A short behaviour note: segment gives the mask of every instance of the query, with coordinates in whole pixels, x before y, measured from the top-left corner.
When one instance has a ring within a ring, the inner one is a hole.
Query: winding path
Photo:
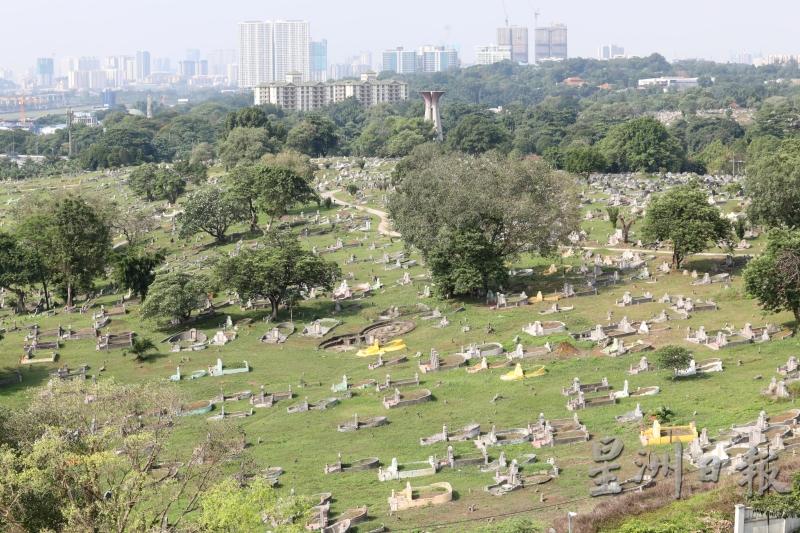
[[[331,198],[331,200],[338,204],[371,214],[380,218],[378,229],[378,233],[389,237],[396,238],[402,237],[400,233],[391,229],[391,222],[387,213],[384,211],[373,208],[358,205],[336,198],[334,194],[341,191],[339,190],[330,191],[322,192],[321,195],[324,198]]]

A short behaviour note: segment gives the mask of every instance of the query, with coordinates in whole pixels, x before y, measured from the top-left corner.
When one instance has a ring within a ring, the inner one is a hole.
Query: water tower
[[[437,140],[442,141],[443,139],[443,134],[442,123],[439,106],[439,101],[446,91],[421,91],[420,94],[423,98],[425,102],[425,116],[424,120],[427,122],[433,122],[437,136]]]

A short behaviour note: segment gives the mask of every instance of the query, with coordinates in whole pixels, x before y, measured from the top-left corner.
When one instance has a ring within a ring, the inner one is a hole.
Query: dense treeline
[[[439,88],[448,91],[442,105],[447,147],[474,155],[489,151],[542,156],[554,166],[583,175],[595,171],[684,171],[732,172],[733,160],[746,160],[752,139],[766,137],[784,139],[800,132],[799,87],[779,81],[800,78],[797,64],[761,67],[694,61],[670,63],[657,54],[648,57],[609,61],[578,59],[536,67],[517,66],[507,62],[440,74],[407,76],[412,96],[421,88]],[[336,154],[361,156],[402,157],[434,137],[429,124],[422,122],[422,103],[415,98],[398,105],[383,105],[367,109],[350,99],[314,113],[287,112],[273,106],[247,107],[243,94],[217,97],[191,106],[165,107],[157,103],[152,120],[118,107],[101,113],[102,127],[75,127],[73,133],[74,160],[71,168],[93,170],[151,163],[220,161],[227,169],[288,149],[314,157]],[[0,152],[48,156],[47,161],[23,170],[0,164],[0,178],[21,179],[65,170],[55,161],[69,152],[67,130],[39,136],[19,130],[0,132]],[[685,92],[635,89],[638,79],[667,75],[699,76],[701,86]],[[668,127],[642,117],[663,111],[676,113]],[[581,77],[586,85],[570,87],[562,82],[569,77]],[[733,113],[740,108],[750,109],[743,118]],[[43,123],[53,123],[53,117],[43,117]]]

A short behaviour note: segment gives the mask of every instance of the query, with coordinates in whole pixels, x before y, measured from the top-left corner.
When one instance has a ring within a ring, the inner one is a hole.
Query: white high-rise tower
[[[253,21],[239,23],[239,87],[253,88],[260,84],[275,81],[274,64],[274,53],[273,26],[271,22]]]
[[[304,81],[311,80],[310,57],[310,30],[308,21],[291,20],[289,21],[277,21],[273,22],[274,42],[274,80],[278,82],[284,82],[289,73],[299,73]]]

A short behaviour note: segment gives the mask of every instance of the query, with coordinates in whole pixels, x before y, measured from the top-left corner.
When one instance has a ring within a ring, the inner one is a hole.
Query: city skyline
[[[620,43],[629,55],[648,55],[656,51],[670,59],[701,57],[723,61],[743,51],[752,54],[797,53],[800,49],[792,40],[791,15],[800,15],[800,6],[771,2],[783,15],[774,17],[775,10],[765,9],[744,15],[745,2],[713,0],[701,4],[680,0],[663,7],[638,4],[632,0],[612,0],[603,4],[576,2],[569,5],[551,0],[509,0],[482,2],[479,9],[454,9],[454,2],[428,3],[412,0],[392,12],[391,24],[383,24],[385,12],[366,0],[346,0],[333,6],[317,0],[276,0],[268,7],[253,0],[239,0],[220,8],[218,3],[204,0],[189,3],[177,2],[168,6],[154,0],[140,0],[135,10],[124,9],[118,1],[81,0],[81,10],[40,0],[2,6],[0,13],[5,20],[27,20],[32,12],[38,14],[35,26],[15,23],[4,28],[5,38],[18,44],[0,51],[0,68],[12,69],[18,74],[33,70],[39,57],[70,57],[130,54],[146,49],[155,57],[182,58],[187,49],[196,48],[205,51],[238,48],[236,24],[248,20],[304,19],[310,22],[312,40],[327,39],[329,63],[336,64],[364,49],[376,53],[401,45],[411,49],[426,45],[448,45],[457,48],[465,63],[475,63],[475,48],[494,41],[497,28],[504,26],[506,15],[511,25],[534,27],[534,7],[541,11],[540,26],[561,22],[570,28],[570,56],[595,57],[599,45],[610,42]],[[92,24],[92,32],[76,32],[73,28],[86,27],[87,22]],[[692,35],[691,39],[676,39],[675,28],[680,28],[680,35]],[[771,28],[769,32],[757,31],[767,19]]]

